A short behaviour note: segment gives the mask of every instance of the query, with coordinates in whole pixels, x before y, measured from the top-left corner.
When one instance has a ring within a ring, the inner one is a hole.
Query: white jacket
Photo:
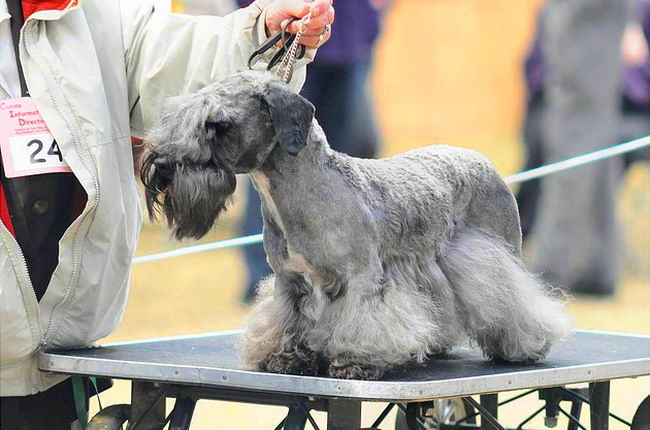
[[[142,219],[141,203],[133,171],[131,136],[142,137],[155,120],[161,101],[170,96],[195,91],[220,77],[245,68],[250,54],[265,38],[262,10],[272,0],[261,0],[226,17],[193,17],[169,13],[170,3],[160,0],[87,0],[78,5],[71,0],[68,9],[40,11],[29,17],[21,31],[20,58],[31,96],[57,142],[64,157],[87,194],[87,203],[83,212],[69,227],[60,241],[59,262],[44,297],[37,302],[19,246],[5,227],[0,225],[0,396],[11,396],[31,394],[47,389],[64,378],[37,370],[35,356],[39,349],[79,347],[91,344],[115,330],[123,315],[129,282],[131,260],[135,250]],[[0,0],[0,48],[12,45],[6,1]],[[15,77],[0,75],[0,99],[20,96]],[[5,73],[14,58],[12,51],[0,49],[0,71]],[[292,87],[297,90],[303,84],[305,67],[300,67],[293,76]]]

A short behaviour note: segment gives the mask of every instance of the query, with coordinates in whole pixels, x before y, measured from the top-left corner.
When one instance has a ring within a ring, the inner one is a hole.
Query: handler
[[[0,187],[0,385],[2,430],[53,430],[77,428],[71,385],[63,376],[41,373],[36,366],[36,352],[41,349],[85,347],[114,331],[123,315],[129,282],[130,265],[136,246],[143,214],[133,170],[131,136],[142,137],[155,120],[161,102],[168,97],[197,90],[226,75],[245,68],[250,54],[289,17],[301,18],[310,11],[312,17],[300,42],[315,49],[327,40],[334,13],[331,0],[261,0],[226,17],[192,17],[170,13],[170,5],[163,0],[0,0],[0,150],[2,158],[2,183]],[[297,92],[304,81],[306,64],[315,54],[311,48],[298,64],[290,85]],[[290,33],[298,32],[297,20],[289,26]],[[275,52],[267,52],[267,61]],[[263,60],[256,67],[266,67]]]

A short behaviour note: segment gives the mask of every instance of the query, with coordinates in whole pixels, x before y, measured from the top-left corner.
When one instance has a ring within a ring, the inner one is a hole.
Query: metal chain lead
[[[306,27],[309,23],[311,19],[311,13],[309,13],[300,20],[300,26],[299,30],[296,34],[295,38],[286,54],[285,54],[279,67],[277,73],[285,83],[289,82],[299,43],[299,41],[306,29]]]

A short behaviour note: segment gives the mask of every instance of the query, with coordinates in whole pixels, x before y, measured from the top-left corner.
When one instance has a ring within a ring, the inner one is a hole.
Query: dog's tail
[[[451,284],[457,298],[459,310],[467,333],[480,347],[488,358],[517,362],[526,361],[538,361],[545,358],[551,346],[571,333],[573,324],[564,306],[565,298],[561,291],[551,288],[526,270],[521,261],[501,238],[493,237],[478,229],[465,229],[457,232],[443,252],[440,261],[440,266]]]

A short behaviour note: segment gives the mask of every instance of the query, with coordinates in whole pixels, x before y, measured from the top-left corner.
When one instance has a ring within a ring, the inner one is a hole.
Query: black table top
[[[569,339],[554,346],[546,360],[535,364],[496,363],[485,360],[480,352],[467,346],[457,348],[448,356],[431,359],[426,366],[411,365],[391,372],[379,381],[340,380],[322,376],[315,377],[264,373],[247,370],[240,360],[238,344],[239,332],[230,332],[116,344],[80,350],[42,352],[39,356],[39,369],[53,372],[111,377],[121,379],[132,379],[249,390],[371,400],[409,400],[468,395],[473,394],[638,376],[650,374],[650,337],[597,332],[578,331]]]

